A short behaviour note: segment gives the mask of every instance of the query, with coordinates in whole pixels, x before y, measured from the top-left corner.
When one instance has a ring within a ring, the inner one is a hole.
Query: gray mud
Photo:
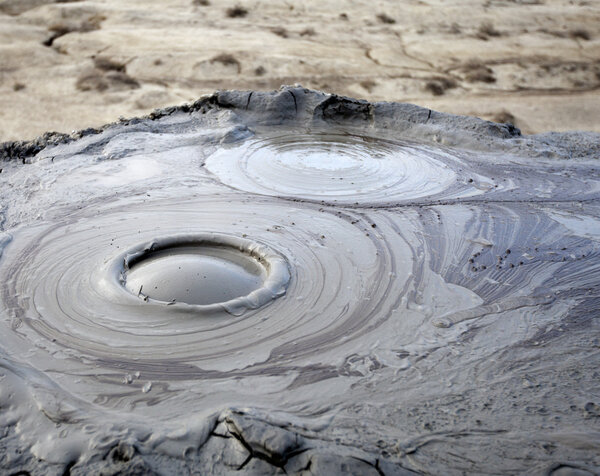
[[[0,144],[0,367],[0,470],[7,474],[220,474],[247,473],[328,474],[597,474],[600,470],[599,310],[600,304],[600,135],[581,132],[524,136],[512,126],[439,113],[408,104],[368,103],[288,86],[274,93],[222,92],[185,106],[67,136],[52,134],[33,142]],[[158,273],[134,273],[165,258]],[[167,294],[151,294],[168,276]]]

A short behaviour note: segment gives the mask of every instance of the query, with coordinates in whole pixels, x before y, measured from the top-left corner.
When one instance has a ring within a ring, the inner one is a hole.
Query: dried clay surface
[[[515,127],[398,103],[372,103],[289,86],[271,93],[224,91],[181,106],[70,135],[48,134],[33,141],[0,144],[0,473],[5,474],[386,474],[597,474],[600,470],[599,314],[600,302],[600,134],[577,132],[525,136]]]
[[[416,103],[436,110],[514,124],[526,133],[574,130],[600,131],[600,3],[596,0],[389,0],[367,1],[307,0],[300,2],[270,0],[165,0],[150,2],[146,0],[0,0],[0,141],[31,139],[47,131],[68,132],[88,127],[97,127],[124,117],[140,116],[156,108],[192,101],[217,89],[273,90],[284,84],[298,83],[311,88],[374,101],[386,100]]]

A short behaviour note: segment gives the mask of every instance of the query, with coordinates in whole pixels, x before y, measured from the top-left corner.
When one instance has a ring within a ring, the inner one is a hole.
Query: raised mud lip
[[[570,158],[600,156],[600,134],[588,132],[547,133],[522,137],[520,131],[511,124],[502,124],[471,117],[438,112],[411,104],[386,102],[371,102],[311,90],[298,86],[282,86],[280,90],[269,92],[243,91],[220,91],[189,104],[159,109],[144,117],[125,119],[97,128],[90,128],[69,134],[50,132],[32,141],[13,141],[0,144],[0,161],[17,159],[27,161],[45,149],[65,144],[91,136],[111,137],[116,131],[131,130],[168,130],[180,122],[179,115],[192,116],[199,126],[206,127],[222,121],[224,114],[229,114],[228,120],[250,126],[295,126],[299,127],[340,126],[362,129],[366,127],[381,137],[396,138],[400,134],[403,139],[484,152],[507,152],[535,157]]]
[[[287,264],[284,258],[264,245],[239,237],[212,233],[208,234],[181,235],[161,238],[133,247],[117,257],[110,269],[113,275],[130,293],[146,302],[185,308],[202,313],[210,313],[223,309],[233,314],[240,314],[246,309],[255,309],[284,294],[290,278]]]

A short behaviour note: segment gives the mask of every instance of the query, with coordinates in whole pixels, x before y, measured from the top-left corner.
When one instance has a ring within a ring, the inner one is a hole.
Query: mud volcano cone
[[[567,473],[594,474],[598,471],[600,402],[597,397],[599,253],[600,135],[581,132],[524,136],[513,126],[435,112],[409,104],[367,102],[286,86],[273,93],[222,91],[192,104],[70,135],[48,134],[35,141],[0,144],[0,419],[0,472],[8,474],[197,474],[270,473],[359,474]]]

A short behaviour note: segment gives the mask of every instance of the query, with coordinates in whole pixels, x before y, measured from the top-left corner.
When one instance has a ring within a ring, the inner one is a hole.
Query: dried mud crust
[[[224,118],[217,113],[227,111],[235,113],[234,122],[240,122],[246,126],[318,126],[327,124],[349,128],[369,128],[370,133],[389,138],[411,140],[485,152],[509,152],[531,157],[576,158],[581,157],[596,158],[600,156],[600,134],[589,132],[552,132],[528,136],[522,135],[520,130],[510,123],[496,123],[473,117],[456,115],[438,112],[412,104],[388,102],[371,102],[316,91],[297,86],[282,86],[278,91],[266,92],[242,91],[220,91],[191,103],[157,110],[144,117],[126,119],[97,128],[90,128],[68,134],[48,132],[33,141],[13,141],[0,144],[0,160],[27,160],[45,148],[71,142],[87,136],[109,132],[125,131],[132,127],[156,128],[158,123],[165,118],[186,114],[191,115],[191,121],[204,125],[219,123]]]
[[[46,474],[53,476],[82,476],[91,474],[133,476],[157,476],[163,474],[198,474],[199,469],[204,474],[309,474],[382,475],[412,476],[420,474],[384,457],[374,456],[357,447],[336,444],[316,438],[308,431],[304,430],[305,436],[289,425],[278,425],[237,409],[229,409],[214,417],[212,429],[195,449],[190,447],[184,459],[163,454],[143,451],[138,444],[125,441],[117,441],[98,451],[90,460],[83,462],[72,461],[66,464],[54,464],[34,459],[28,451],[12,458],[18,463],[12,467],[20,469],[5,474],[18,475]],[[0,459],[0,470],[4,466]]]

